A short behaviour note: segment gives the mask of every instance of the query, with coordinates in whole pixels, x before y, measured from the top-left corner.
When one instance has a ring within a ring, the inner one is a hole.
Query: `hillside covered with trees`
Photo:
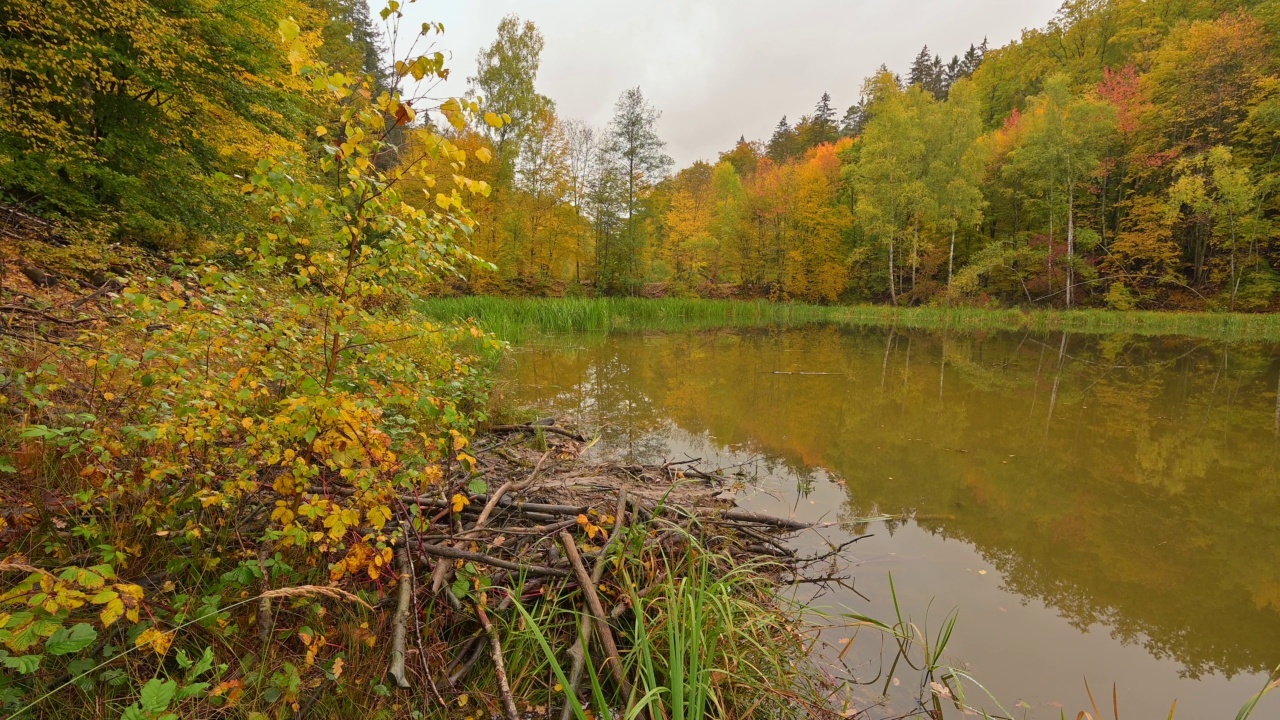
[[[638,88],[620,97],[613,122],[605,129],[558,117],[553,102],[535,91],[541,36],[532,24],[508,18],[473,79],[475,90],[518,119],[510,128],[461,130],[459,144],[488,147],[499,160],[486,170],[495,192],[476,207],[484,228],[470,248],[502,269],[473,278],[463,291],[511,294],[693,294],[837,302],[935,303],[1264,310],[1272,307],[1280,286],[1276,240],[1277,143],[1280,138],[1280,4],[1211,0],[1069,0],[1048,25],[1001,49],[982,42],[948,62],[924,49],[906,73],[884,68],[862,83],[858,102],[840,114],[827,94],[793,124],[785,116],[767,141],[741,140],[718,157],[669,174],[657,117]]]

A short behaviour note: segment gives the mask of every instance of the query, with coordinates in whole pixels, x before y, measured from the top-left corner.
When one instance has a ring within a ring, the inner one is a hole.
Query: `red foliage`
[[[1098,95],[1109,102],[1116,108],[1119,130],[1127,136],[1141,129],[1141,116],[1144,103],[1142,96],[1140,79],[1136,67],[1129,64],[1117,72],[1109,68],[1104,68],[1104,78],[1097,88]]]
[[[1016,129],[1020,123],[1022,118],[1021,110],[1014,108],[1013,112],[1006,120],[1003,129],[1008,132]]]

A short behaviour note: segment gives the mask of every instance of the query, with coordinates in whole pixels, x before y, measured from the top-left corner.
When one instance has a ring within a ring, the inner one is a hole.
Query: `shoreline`
[[[613,298],[512,298],[489,296],[448,297],[422,300],[417,307],[425,316],[444,322],[471,319],[508,341],[517,341],[533,333],[597,333],[615,330],[680,330],[820,324],[970,332],[1065,332],[1087,334],[1173,335],[1234,342],[1280,342],[1280,313],[1252,314],[1167,311],[1123,311],[1092,309],[999,309],[883,306],[879,305],[824,306],[762,301]]]

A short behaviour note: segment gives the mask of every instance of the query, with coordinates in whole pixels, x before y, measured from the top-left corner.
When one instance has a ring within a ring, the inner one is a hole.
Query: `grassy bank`
[[[1040,310],[865,306],[833,307],[759,301],[611,298],[589,299],[516,299],[489,297],[435,298],[421,303],[423,314],[444,321],[473,318],[487,329],[508,340],[520,341],[532,333],[598,333],[616,330],[659,330],[674,331],[721,327],[752,327],[822,323],[961,331],[1066,332],[1090,334],[1121,333],[1143,335],[1179,335],[1231,341],[1280,341],[1280,314],[1248,314],[1089,310]]]
[[[431,299],[421,304],[420,310],[428,316],[444,322],[474,317],[486,329],[508,340],[521,340],[530,333],[600,333],[618,329],[637,330],[688,330],[719,327],[757,327],[771,325],[834,321],[840,317],[842,309],[818,306],[757,301],[614,298],[583,299],[503,298],[483,296]]]

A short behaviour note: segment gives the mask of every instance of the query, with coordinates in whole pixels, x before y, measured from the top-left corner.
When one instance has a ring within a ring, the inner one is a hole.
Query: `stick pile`
[[[493,492],[472,497],[472,503],[455,514],[450,496],[401,496],[399,525],[407,529],[408,541],[396,551],[401,582],[393,622],[390,675],[401,688],[411,685],[406,659],[412,654],[408,639],[416,634],[410,621],[430,603],[439,606],[453,629],[460,622],[480,626],[461,643],[431,649],[420,647],[423,678],[438,699],[442,688],[454,689],[488,651],[504,715],[510,720],[521,717],[514,700],[502,643],[491,616],[508,612],[518,599],[525,607],[546,600],[571,605],[582,614],[576,639],[565,638],[571,694],[578,692],[588,654],[605,659],[602,667],[625,698],[632,693],[615,633],[615,624],[628,619],[631,609],[626,598],[605,601],[598,589],[622,582],[612,576],[617,554],[628,550],[618,542],[629,524],[644,523],[650,532],[644,547],[674,554],[686,549],[690,538],[735,562],[767,560],[780,576],[806,563],[784,544],[787,536],[812,526],[794,520],[745,511],[722,498],[728,479],[699,469],[691,462],[646,466],[583,463],[579,458],[588,441],[575,433],[550,424],[497,427],[477,448],[478,472]],[[474,578],[465,566],[484,568],[488,581],[456,594],[454,582]],[[406,520],[415,505],[422,517],[431,517],[430,534],[414,532]],[[565,703],[563,718],[571,717],[571,705]],[[646,588],[631,588],[644,598]]]

